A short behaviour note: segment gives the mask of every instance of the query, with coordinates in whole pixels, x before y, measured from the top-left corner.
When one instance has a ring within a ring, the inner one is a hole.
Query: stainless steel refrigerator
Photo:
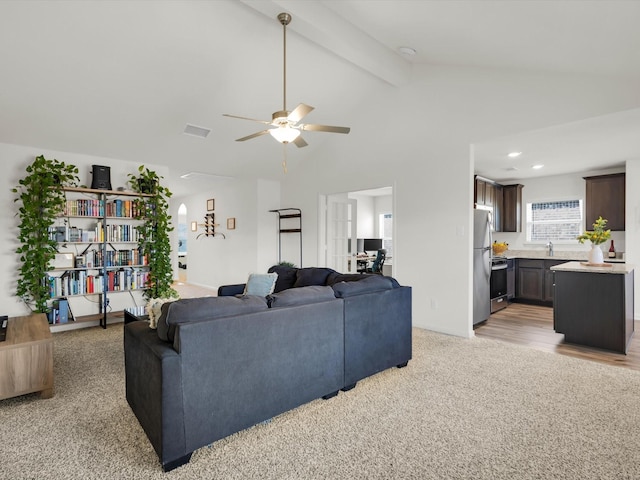
[[[491,246],[492,217],[489,211],[475,209],[474,214],[473,268],[473,324],[475,325],[488,319],[490,315],[490,284],[492,247]]]

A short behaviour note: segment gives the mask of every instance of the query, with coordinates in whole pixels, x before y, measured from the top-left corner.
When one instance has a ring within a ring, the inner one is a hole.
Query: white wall
[[[471,227],[473,166],[470,157],[470,145],[483,140],[636,107],[640,104],[640,91],[631,83],[614,82],[605,78],[591,79],[581,76],[532,74],[524,72],[466,68],[414,66],[414,77],[410,84],[401,88],[384,86],[350,118],[341,119],[342,123],[353,127],[349,136],[327,140],[314,158],[292,174],[289,182],[283,186],[283,203],[296,203],[310,213],[317,212],[317,197],[322,194],[361,190],[372,186],[393,184],[395,200],[394,276],[403,284],[413,286],[413,321],[416,326],[462,336],[472,336],[471,307]],[[309,215],[304,226],[310,233],[306,238],[306,248],[315,255],[317,219]],[[437,252],[417,258],[415,252]]]
[[[375,213],[374,217],[375,221],[374,233],[374,237],[377,238],[379,237],[380,227],[380,215],[382,214],[393,213],[393,199],[392,195],[387,195],[383,196],[379,196],[375,197]]]
[[[586,183],[583,177],[598,174],[618,173],[624,169],[610,169],[597,172],[586,172],[571,174],[531,178],[504,182],[504,184],[520,184],[524,186],[522,190],[522,232],[496,232],[493,236],[494,240],[508,242],[510,250],[543,250],[547,247],[542,243],[526,243],[526,204],[534,202],[579,199],[585,200],[586,192]],[[586,254],[591,247],[590,243],[580,244],[577,240],[569,243],[556,243],[554,248],[556,252],[561,251],[582,251]],[[612,232],[612,237],[617,251],[626,251],[625,232]],[[592,225],[583,225],[584,229],[592,230]],[[608,242],[603,248],[608,251]]]
[[[195,221],[203,223],[206,212],[207,199],[215,199],[215,222],[219,224],[215,230],[223,234],[214,237],[198,236],[205,231],[201,226],[197,232],[188,232],[188,283],[217,289],[221,285],[245,282],[249,274],[255,272],[266,272],[269,267],[277,262],[277,232],[276,215],[267,210],[280,207],[280,193],[279,182],[250,179],[212,179],[205,189],[200,183],[196,194],[172,199],[172,208],[177,212],[180,203],[184,203],[188,210],[187,222]],[[232,231],[227,229],[227,218],[236,218],[236,228]]]
[[[366,195],[362,195],[355,193],[349,193],[348,198],[357,200],[357,238],[371,238],[375,237],[375,208],[374,197]]]
[[[626,161],[626,168],[626,249],[625,254],[627,263],[640,268],[640,191],[637,187],[640,183],[640,158]],[[636,269],[635,276],[634,316],[635,320],[640,320],[640,275]]]

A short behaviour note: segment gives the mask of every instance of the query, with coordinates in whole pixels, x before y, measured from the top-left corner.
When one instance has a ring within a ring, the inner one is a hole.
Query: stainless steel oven
[[[492,257],[492,266],[490,280],[491,314],[506,307],[508,303],[507,298],[507,271],[508,263],[506,258],[502,257]]]

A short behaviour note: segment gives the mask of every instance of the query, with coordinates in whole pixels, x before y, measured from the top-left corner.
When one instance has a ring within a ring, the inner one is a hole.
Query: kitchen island
[[[554,328],[556,332],[564,334],[566,342],[610,350],[627,354],[628,343],[634,333],[634,267],[627,264],[609,264],[605,266],[588,266],[583,262],[573,261],[551,267],[554,277]]]

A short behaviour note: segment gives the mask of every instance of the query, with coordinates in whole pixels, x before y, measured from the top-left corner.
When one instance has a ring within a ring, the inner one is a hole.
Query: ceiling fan
[[[228,114],[223,114],[224,116],[253,121],[274,127],[238,139],[235,141],[246,141],[269,133],[278,141],[284,144],[293,143],[298,147],[303,147],[308,145],[306,141],[300,136],[301,131],[315,131],[348,134],[351,128],[347,127],[332,126],[322,125],[297,123],[314,109],[314,107],[301,103],[292,111],[288,111],[286,107],[286,27],[290,22],[292,18],[290,14],[286,13],[280,13],[277,18],[283,26],[283,43],[284,47],[283,78],[283,110],[272,113],[272,121],[260,120]]]

